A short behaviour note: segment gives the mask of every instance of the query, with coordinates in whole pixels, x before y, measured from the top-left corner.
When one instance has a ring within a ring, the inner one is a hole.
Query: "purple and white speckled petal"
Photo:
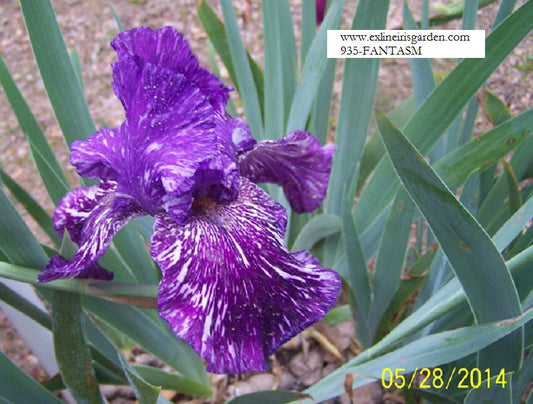
[[[214,373],[240,373],[251,370],[265,371],[267,357],[279,346],[309,325],[321,319],[335,302],[341,287],[340,277],[333,271],[321,267],[316,259],[306,252],[291,253],[282,245],[286,222],[286,211],[256,185],[242,177],[238,199],[224,204],[216,204],[208,200],[196,201],[194,207],[196,214],[186,225],[178,226],[166,215],[156,215],[151,254],[162,270],[163,277],[159,285],[159,313],[169,324],[175,334],[189,343],[207,362],[207,370]]]
[[[333,155],[337,147],[333,145],[321,146],[317,137],[305,131],[294,131],[278,141],[263,141],[258,143],[251,149],[239,155],[239,166],[242,175],[257,183],[264,182],[274,183],[282,186],[285,194],[291,206],[295,211],[300,213],[313,211],[321,204],[326,194],[332,163]]]
[[[53,259],[41,272],[38,278],[39,282],[47,282],[52,280],[78,277],[83,278],[96,276],[100,279],[111,279],[108,273],[97,265],[97,261],[105,252],[113,236],[132,218],[147,214],[129,198],[115,195],[115,183],[109,182],[103,182],[98,186],[78,189],[67,194],[59,204],[53,218],[55,230],[62,235],[65,228],[73,239],[80,247],[70,261],[58,258]]]
[[[201,92],[197,85],[181,73],[174,72],[164,67],[148,63],[139,57],[135,56],[113,63],[113,90],[124,106],[127,120],[130,124],[135,126],[128,131],[129,140],[143,140],[143,143],[150,143],[151,137],[160,137],[170,132],[181,130],[192,127],[200,127],[204,129],[210,129],[214,126],[212,117],[215,112],[206,95]]]
[[[60,237],[63,237],[64,230],[67,230],[72,241],[79,245],[82,243],[83,231],[86,221],[92,212],[102,199],[112,197],[116,188],[116,183],[111,181],[101,181],[99,184],[88,187],[81,187],[67,193],[60,201],[54,212],[53,221],[54,228]]]
[[[116,129],[102,129],[84,141],[77,141],[72,144],[70,162],[76,167],[79,174],[85,177],[118,180],[137,178],[146,169],[152,167],[151,162],[160,160],[158,154],[165,155],[163,147],[175,149],[190,158],[191,167],[216,153],[214,111],[207,99],[199,90],[197,86],[182,75],[142,61],[131,58],[113,64],[114,81],[113,85],[115,92],[122,102],[126,111],[126,122]],[[188,147],[183,147],[183,143],[188,143]]]
[[[49,264],[43,268],[37,280],[42,283],[64,278],[72,276],[69,274],[65,276],[64,268],[68,266],[68,261],[64,258],[58,255],[51,257]],[[89,278],[103,280],[113,280],[113,273],[108,271],[103,268],[96,262],[76,273],[75,278]]]
[[[120,160],[121,158],[122,136],[121,132],[122,127],[117,128],[105,128],[98,131],[88,138],[82,141],[74,141],[71,146],[70,163],[76,167],[78,174],[87,178],[115,181],[121,177],[120,170],[122,165]]]
[[[227,116],[217,113],[197,86],[183,75],[148,63],[136,57],[124,59],[114,64],[114,90],[122,101],[126,110],[127,121],[117,129],[100,131],[86,140],[74,143],[71,152],[71,161],[81,175],[92,177],[106,176],[116,180],[119,184],[121,193],[131,195],[144,210],[152,215],[165,211],[171,215],[176,222],[185,221],[196,192],[219,201],[236,198],[239,172],[236,162],[236,155],[228,123],[220,127],[219,123],[231,122]]]
[[[129,57],[138,56],[149,63],[163,67],[177,73],[181,73],[198,86],[204,95],[208,96],[211,103],[220,111],[224,111],[227,102],[229,89],[215,76],[206,70],[200,67],[197,59],[191,51],[187,41],[181,33],[170,27],[165,27],[156,31],[148,27],[142,27],[119,33],[110,44],[116,52],[120,60]]]

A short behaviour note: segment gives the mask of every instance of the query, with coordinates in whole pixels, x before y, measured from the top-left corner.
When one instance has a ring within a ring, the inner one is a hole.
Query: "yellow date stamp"
[[[407,374],[405,368],[384,368],[381,375],[381,383],[384,388],[388,389],[394,387],[400,389],[406,388],[429,389],[477,389],[483,386],[487,388],[498,388],[505,389],[507,383],[505,369],[501,369],[496,375],[489,369],[454,367],[445,373],[442,368],[437,367],[433,368],[424,368],[417,368],[411,373]]]

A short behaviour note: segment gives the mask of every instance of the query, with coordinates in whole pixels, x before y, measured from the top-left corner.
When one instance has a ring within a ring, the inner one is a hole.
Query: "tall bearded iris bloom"
[[[322,267],[307,251],[289,252],[283,242],[287,219],[285,209],[257,186],[255,182],[272,182],[282,186],[291,205],[298,212],[311,212],[322,202],[326,190],[334,147],[320,145],[317,138],[304,131],[296,131],[277,141],[255,142],[244,120],[229,116],[225,111],[229,90],[213,75],[200,67],[183,36],[168,26],[155,32],[144,27],[119,34],[111,44],[118,54],[118,61],[113,64],[113,90],[124,106],[126,119],[118,128],[100,130],[87,139],[72,143],[70,160],[80,175],[98,180],[100,184],[71,191],[60,201],[53,218],[55,229],[62,235],[65,229],[80,248],[71,260],[55,256],[39,275],[41,283],[69,277],[110,279],[113,275],[97,263],[118,230],[134,217],[148,215],[155,217],[150,253],[160,267],[163,275],[158,287],[158,310],[175,334],[189,343],[207,362],[207,370],[216,373],[236,373],[266,369],[266,359],[277,347],[313,322],[318,321],[334,303],[341,287],[337,273]]]

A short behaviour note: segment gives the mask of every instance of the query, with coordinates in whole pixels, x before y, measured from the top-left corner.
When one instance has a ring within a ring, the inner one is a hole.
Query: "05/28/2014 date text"
[[[427,368],[416,368],[413,373],[405,374],[405,369],[401,368],[387,368],[383,369],[381,377],[381,383],[383,387],[387,389],[395,387],[399,389],[405,388],[409,389],[415,387],[419,389],[477,389],[481,387],[505,389],[507,383],[505,369],[501,369],[497,374],[492,374],[491,369],[467,368],[451,368],[446,372],[441,368]]]

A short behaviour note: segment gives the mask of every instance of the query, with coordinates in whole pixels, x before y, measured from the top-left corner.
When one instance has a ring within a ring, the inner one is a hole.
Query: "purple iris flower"
[[[150,253],[160,267],[163,275],[158,287],[158,310],[175,334],[189,343],[207,362],[207,370],[216,373],[240,373],[250,370],[265,371],[267,357],[284,342],[312,323],[320,320],[335,302],[341,286],[339,275],[323,267],[307,251],[289,252],[283,242],[287,219],[285,209],[257,186],[255,182],[272,182],[282,186],[290,204],[297,212],[309,212],[318,207],[325,195],[334,147],[321,147],[317,138],[305,131],[296,131],[277,141],[256,142],[243,119],[230,117],[225,111],[229,90],[215,76],[200,67],[182,34],[169,27],[156,31],[145,27],[120,33],[111,43],[119,57],[113,65],[113,90],[124,106],[126,119],[118,128],[100,130],[87,139],[72,143],[70,160],[80,175],[99,180],[100,184],[71,191],[60,201],[53,218],[55,228],[61,236],[65,229],[80,248],[70,261],[55,255],[39,275],[40,283],[70,277],[112,279],[112,274],[97,264],[116,233],[132,218],[148,214],[155,217]]]
[[[327,5],[328,0],[315,0],[316,20],[316,24],[319,25],[322,23],[326,11]]]

